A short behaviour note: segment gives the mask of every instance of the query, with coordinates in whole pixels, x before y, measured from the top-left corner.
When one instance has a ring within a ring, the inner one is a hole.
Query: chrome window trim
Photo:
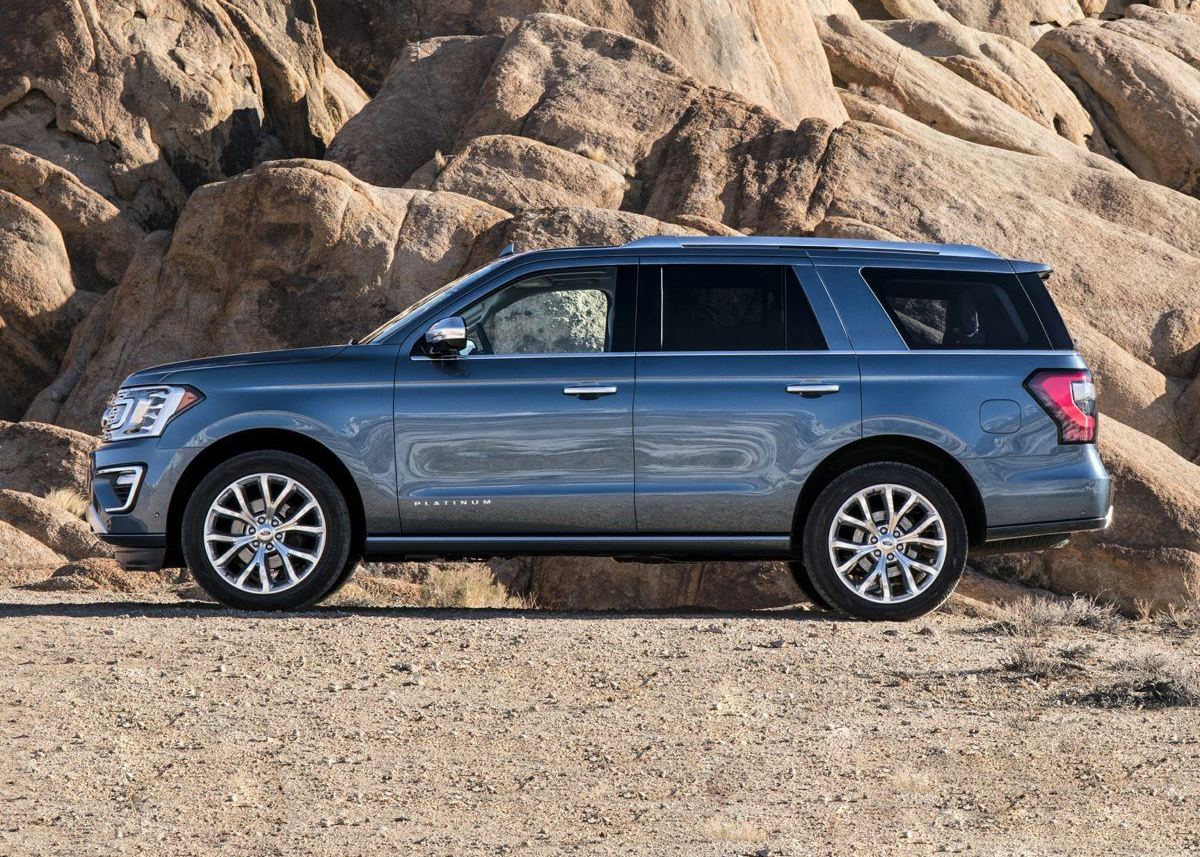
[[[1078,356],[1078,351],[1035,349],[891,349],[881,350],[859,349],[827,350],[683,351],[607,352],[573,352],[534,354],[476,354],[458,357],[436,358],[420,355],[410,355],[410,360],[439,362],[451,360],[540,359],[551,358],[662,357],[749,356],[911,356],[1008,356],[1017,355],[1047,357]]]
[[[1017,355],[1047,357],[1077,356],[1079,351],[1074,351],[1047,349],[949,349],[931,348],[929,349],[892,349],[880,350],[860,349],[855,352],[859,355],[888,356],[914,355],[921,356],[947,355],[952,356],[1008,356]]]
[[[656,351],[638,352],[636,357],[690,357],[723,356],[821,356],[825,355],[836,356],[853,356],[856,352],[849,350],[821,350],[776,350],[732,351]]]
[[[639,356],[632,352],[562,352],[560,353],[536,353],[498,354],[475,354],[435,358],[423,355],[410,355],[410,360],[417,361],[444,362],[508,359],[582,358],[630,357]]]

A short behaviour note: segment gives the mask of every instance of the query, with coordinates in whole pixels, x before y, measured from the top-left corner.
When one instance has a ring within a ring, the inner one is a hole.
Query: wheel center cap
[[[890,537],[885,537],[880,540],[880,544],[885,548],[889,549],[895,546],[896,543],[894,539]]]
[[[262,528],[257,533],[257,537],[259,541],[265,543],[270,541],[273,537],[273,530],[270,528]]]

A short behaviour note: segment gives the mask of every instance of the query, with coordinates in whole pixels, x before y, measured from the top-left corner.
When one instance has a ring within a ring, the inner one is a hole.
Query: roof
[[[639,250],[700,248],[719,249],[761,248],[778,249],[793,249],[803,251],[843,251],[903,253],[956,257],[1000,258],[996,254],[978,246],[946,243],[921,243],[829,238],[801,238],[768,236],[704,237],[651,236],[628,242],[621,248]]]

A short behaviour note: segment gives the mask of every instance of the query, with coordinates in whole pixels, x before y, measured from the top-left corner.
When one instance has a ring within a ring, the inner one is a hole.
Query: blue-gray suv
[[[129,569],[186,563],[205,590],[222,603],[253,610],[307,606],[336,590],[359,560],[463,558],[534,554],[597,555],[644,561],[784,560],[815,604],[867,619],[908,619],[937,608],[956,587],[969,552],[1041,549],[1061,544],[1070,532],[1104,528],[1111,518],[1111,483],[1096,448],[1097,416],[1093,381],[1046,289],[1047,266],[1003,259],[977,247],[820,239],[654,237],[619,246],[512,252],[432,293],[360,340],[344,345],[194,360],[146,369],[127,378],[103,415],[103,443],[93,456],[89,520]]]

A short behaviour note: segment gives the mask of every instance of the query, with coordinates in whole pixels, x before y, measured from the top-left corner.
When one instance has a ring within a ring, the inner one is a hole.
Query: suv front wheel
[[[956,500],[943,484],[922,469],[896,462],[881,462],[857,466],[838,477],[821,491],[806,521],[802,546],[805,565],[814,588],[833,608],[859,618],[875,620],[909,620],[933,611],[949,597],[965,570],[968,537],[964,516]]]
[[[283,610],[304,607],[322,598],[339,582],[351,561],[351,524],[348,508],[336,484],[322,469],[302,457],[282,451],[262,451],[243,454],[221,463],[202,479],[192,495],[184,512],[181,535],[184,558],[197,581],[212,598],[234,608],[256,610]]]

